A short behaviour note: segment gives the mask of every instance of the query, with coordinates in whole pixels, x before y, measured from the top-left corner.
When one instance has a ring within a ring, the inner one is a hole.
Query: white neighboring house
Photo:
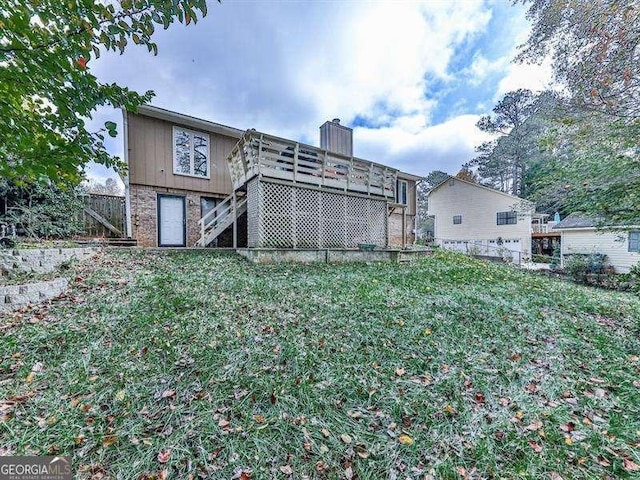
[[[572,214],[553,227],[553,230],[561,232],[561,248],[563,263],[570,254],[584,254],[599,253],[607,255],[606,263],[614,268],[617,273],[627,273],[632,266],[640,262],[640,226],[634,227],[615,226],[596,229],[599,220]]]
[[[428,194],[428,215],[434,217],[434,242],[444,248],[477,253],[481,255],[503,256],[507,250],[511,253],[514,262],[519,263],[530,255],[532,232],[532,217],[535,207],[533,203],[512,195],[487,187],[453,177],[452,176],[432,189]]]

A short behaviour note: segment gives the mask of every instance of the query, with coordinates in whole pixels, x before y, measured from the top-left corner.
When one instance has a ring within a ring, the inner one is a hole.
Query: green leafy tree
[[[134,110],[153,96],[151,91],[139,94],[119,85],[101,83],[90,71],[91,62],[105,51],[123,52],[131,43],[143,46],[157,55],[157,45],[151,40],[156,27],[168,28],[173,22],[194,23],[207,13],[206,0],[125,0],[106,2],[95,0],[5,0],[0,11],[0,139],[0,176],[28,182],[45,178],[74,183],[78,181],[87,162],[92,161],[115,167],[121,166],[119,160],[108,153],[103,143],[105,135],[116,136],[116,124],[107,121],[104,128],[96,132],[87,131],[85,124],[99,106],[108,105]]]
[[[525,155],[526,147],[522,139],[530,134],[525,124],[527,120],[538,108],[538,96],[526,88],[507,93],[493,108],[494,115],[487,115],[480,118],[476,125],[481,130],[498,136],[495,140],[483,143],[476,149],[479,155],[466,165],[465,168],[478,167],[477,172],[483,183],[500,190],[516,195],[523,195],[523,178],[526,170]]]
[[[601,218],[603,225],[637,225],[640,220],[640,151],[637,141],[640,136],[640,124],[621,121],[611,122],[608,116],[575,110],[572,115],[557,119],[555,126],[547,131],[540,141],[549,154],[550,160],[531,176],[531,199],[538,203],[566,213],[578,212]]]
[[[555,76],[558,81],[567,86],[576,104],[612,115],[632,120],[640,118],[640,78],[639,59],[640,37],[640,3],[636,1],[618,0],[578,1],[556,0],[515,0],[529,6],[528,17],[534,26],[516,61],[538,63],[551,54]]]

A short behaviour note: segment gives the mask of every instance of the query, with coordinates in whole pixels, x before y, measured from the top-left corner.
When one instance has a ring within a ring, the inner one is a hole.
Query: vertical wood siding
[[[129,180],[131,184],[136,184],[227,195],[231,193],[231,182],[226,162],[226,158],[237,142],[237,139],[210,132],[202,131],[210,136],[210,178],[208,179],[173,174],[173,126],[180,126],[166,121],[140,115],[129,114],[128,120],[129,150]],[[184,127],[190,130],[197,130],[191,127]]]

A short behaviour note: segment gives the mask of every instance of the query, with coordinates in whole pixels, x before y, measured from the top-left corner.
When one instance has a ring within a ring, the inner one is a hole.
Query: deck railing
[[[551,222],[541,224],[535,223],[532,224],[532,233],[536,234],[543,233],[548,233],[553,232],[553,227],[555,226],[556,222],[550,221]]]
[[[234,189],[238,188],[257,175],[299,183],[304,183],[323,187],[386,197],[395,197],[397,170],[364,160],[331,152],[315,147],[276,137],[249,129],[242,137],[227,158],[228,165]]]

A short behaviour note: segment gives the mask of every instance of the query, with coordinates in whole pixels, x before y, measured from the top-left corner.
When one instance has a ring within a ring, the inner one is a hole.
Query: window
[[[219,199],[210,197],[202,197],[200,198],[201,208],[201,217],[204,217],[206,215],[211,211],[218,205],[219,201]]]
[[[453,218],[453,224],[456,225],[461,224],[462,222],[462,216],[460,215],[454,215]]]
[[[209,135],[204,133],[189,130],[179,127],[173,127],[173,170],[174,174],[209,178],[210,174],[210,162]]]
[[[628,251],[631,252],[640,252],[640,231],[631,231],[633,232],[629,232],[629,238]]]
[[[397,180],[396,197],[396,201],[398,204],[407,205],[408,203],[407,199],[408,197],[408,185],[407,181],[403,180]]]
[[[517,213],[513,211],[508,211],[506,212],[497,212],[497,225],[502,225],[517,224]]]

